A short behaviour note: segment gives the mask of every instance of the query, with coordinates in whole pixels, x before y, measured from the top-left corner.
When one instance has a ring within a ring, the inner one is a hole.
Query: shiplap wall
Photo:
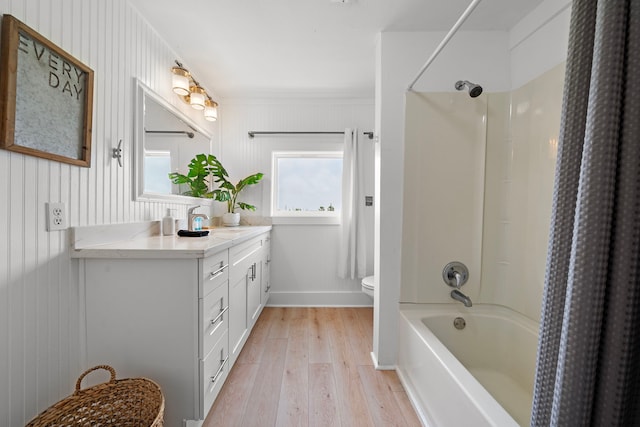
[[[277,151],[305,151],[324,150],[341,151],[343,146],[344,135],[266,135],[248,138],[247,131],[342,131],[346,128],[358,128],[362,131],[372,131],[374,124],[374,104],[372,99],[308,98],[274,98],[267,99],[226,99],[222,108],[221,157],[233,181],[256,172],[266,173],[262,183],[243,192],[242,200],[257,206],[256,213],[247,212],[242,215],[270,216],[272,173],[272,152]],[[362,294],[359,280],[343,279],[338,278],[338,255],[342,229],[337,225],[289,225],[279,224],[273,226],[270,305],[347,305],[370,304],[371,300]],[[366,195],[373,195],[374,151],[375,142],[360,134],[368,167],[364,172]],[[373,241],[374,235],[373,208],[366,208],[365,213],[369,272],[373,275]]]
[[[139,79],[215,135],[217,131],[197,116],[171,93],[169,69],[177,56],[126,0],[101,1],[97,0],[0,0],[0,14],[11,14],[31,27],[93,69],[95,74],[91,168],[83,168],[0,150],[0,426],[21,426],[38,413],[73,391],[74,382],[83,369],[79,309],[78,262],[70,259],[68,231],[47,232],[45,228],[45,202],[65,202],[70,227],[160,219],[167,207],[177,208],[180,217],[185,215],[185,205],[132,202],[132,154],[134,77]],[[119,168],[110,153],[120,138],[124,141],[124,168]]]

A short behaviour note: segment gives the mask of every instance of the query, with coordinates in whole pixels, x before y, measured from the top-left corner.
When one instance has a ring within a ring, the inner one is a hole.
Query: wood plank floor
[[[372,347],[373,315],[371,308],[283,308],[267,307],[263,311],[202,427],[227,426],[345,426],[421,426],[395,371],[375,371],[370,355]]]

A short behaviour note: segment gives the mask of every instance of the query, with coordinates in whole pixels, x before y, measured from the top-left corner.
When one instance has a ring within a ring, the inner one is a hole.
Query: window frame
[[[341,222],[341,211],[282,211],[277,209],[278,186],[279,182],[278,177],[278,160],[282,158],[326,158],[343,159],[343,151],[333,149],[331,150],[315,150],[311,151],[297,150],[280,150],[272,152],[272,175],[270,209],[273,224],[288,224],[292,225],[297,224],[303,225],[308,224],[320,225],[324,224],[329,225],[339,225]],[[342,202],[342,192],[340,195],[340,202]],[[342,175],[339,180],[342,181]]]

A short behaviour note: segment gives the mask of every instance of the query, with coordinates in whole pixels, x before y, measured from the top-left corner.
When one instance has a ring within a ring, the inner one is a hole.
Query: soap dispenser
[[[166,215],[162,220],[162,229],[163,235],[168,236],[174,235],[175,233],[175,219],[172,214],[173,209],[168,208],[166,214]]]

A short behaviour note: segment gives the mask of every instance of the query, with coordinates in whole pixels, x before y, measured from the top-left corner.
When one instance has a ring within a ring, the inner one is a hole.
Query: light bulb
[[[216,121],[217,119],[217,108],[218,104],[216,102],[209,99],[205,99],[204,115],[205,119],[209,121]]]
[[[172,88],[175,93],[182,96],[185,96],[189,94],[189,72],[185,69],[181,67],[174,66],[172,69]]]
[[[190,104],[194,109],[199,110],[203,110],[205,107],[205,90],[199,86],[191,86],[190,91],[191,89],[190,100]]]

